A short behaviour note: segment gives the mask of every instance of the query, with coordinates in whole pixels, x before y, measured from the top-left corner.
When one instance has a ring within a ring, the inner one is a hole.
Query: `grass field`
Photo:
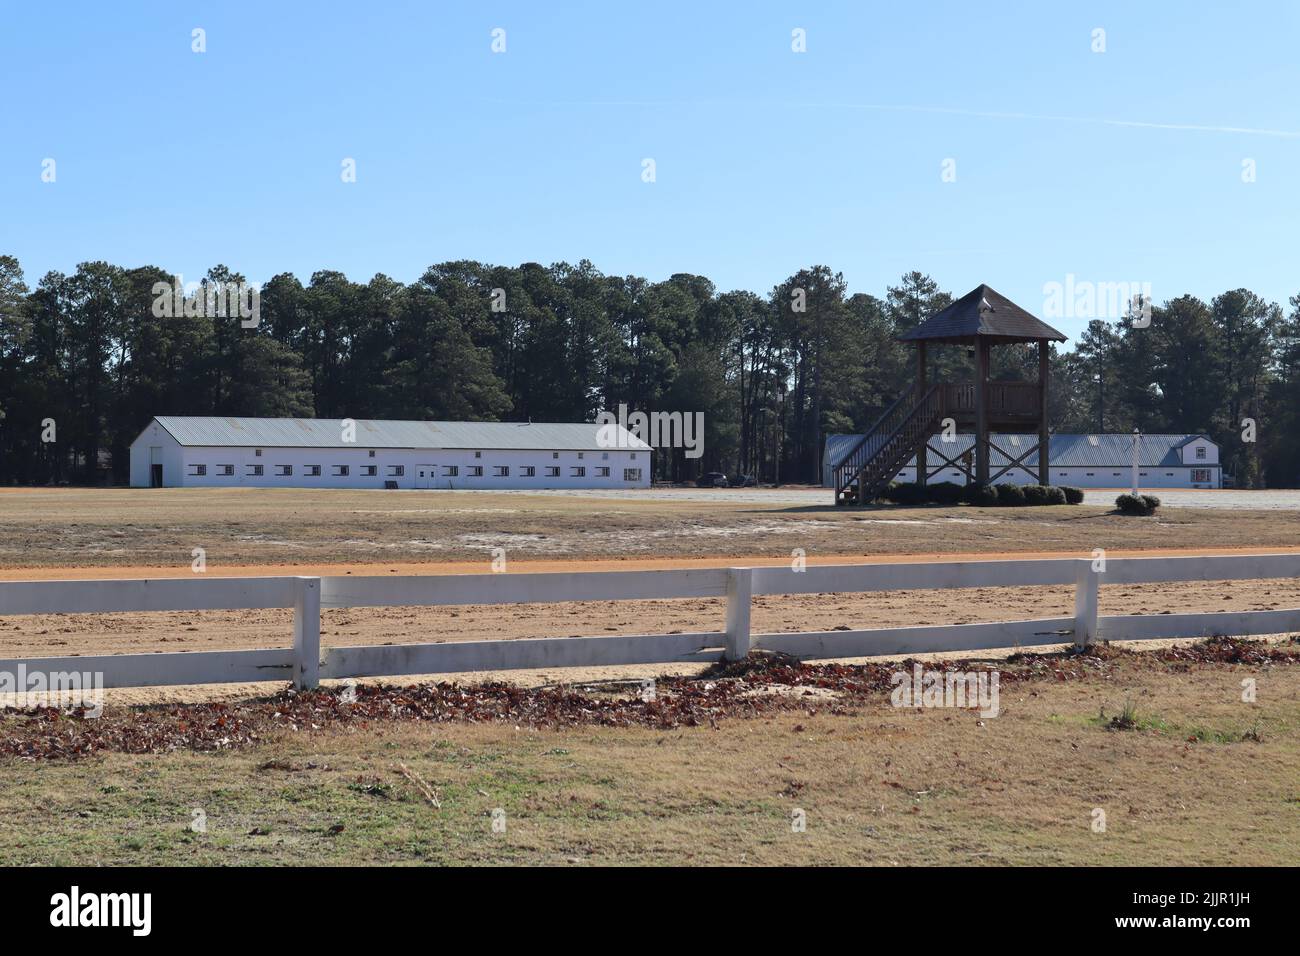
[[[1291,647],[1292,663],[1197,663],[1143,654],[1112,655],[1074,674],[1070,660],[1039,662],[1036,677],[1002,685],[1001,714],[986,720],[973,711],[892,708],[886,691],[846,700],[840,714],[825,695],[787,710],[718,720],[715,726],[541,728],[513,721],[438,723],[386,720],[281,730],[254,744],[218,752],[102,753],[76,760],[0,760],[7,786],[0,790],[0,861],[9,864],[309,863],[750,864],[1295,864],[1300,855],[1300,648]],[[1241,679],[1258,678],[1258,702],[1241,703]],[[1135,708],[1133,729],[1109,729],[1128,704]],[[206,834],[189,829],[195,809],[206,814]],[[505,833],[492,831],[492,813],[505,811]],[[791,830],[796,810],[805,814],[806,832]],[[1096,810],[1105,812],[1105,832],[1093,830]]]
[[[12,711],[0,718],[0,863],[869,863],[1293,864],[1300,860],[1300,648],[1277,640],[1286,660],[1179,658],[1175,652],[1104,653],[1085,668],[1068,656],[1048,657],[1003,686],[1001,715],[987,720],[968,710],[892,708],[887,691],[780,696],[786,705],[658,726],[563,723],[514,718],[311,720],[284,713],[223,745],[186,743],[210,706],[267,716],[273,685],[110,693],[102,747],[80,757],[37,757],[32,749],[78,738],[75,721],[40,725]],[[487,571],[492,548],[504,548],[512,571],[783,562],[798,548],[814,563],[940,555],[1121,554],[1295,549],[1300,543],[1300,515],[1294,512],[1179,508],[1135,520],[1092,506],[1016,510],[953,508],[847,510],[768,499],[663,495],[639,500],[493,494],[57,489],[0,491],[0,578],[188,575],[194,547],[205,549],[209,573],[455,573]],[[497,607],[340,609],[323,614],[324,645],[689,630],[722,626],[722,601],[689,600]],[[288,611],[0,617],[0,657],[278,646],[289,640]],[[755,598],[754,628],[773,631],[982,621],[1073,613],[1070,587]],[[1103,587],[1102,614],[1299,607],[1300,580]],[[660,668],[505,673],[523,695],[559,693],[546,685],[651,676]],[[148,747],[129,743],[135,727],[163,728]],[[706,686],[698,668],[677,668],[675,680]],[[1241,701],[1241,680],[1258,680],[1258,701]],[[598,702],[623,691],[600,686],[580,692]],[[206,814],[206,834],[188,828],[195,809]],[[462,675],[473,698],[488,675]],[[806,833],[790,829],[795,810],[806,813]],[[505,833],[491,830],[496,808],[505,811]],[[1012,676],[1022,664],[986,658]],[[1092,829],[1097,809],[1106,813],[1106,832]],[[1130,729],[1110,728],[1127,707]]]

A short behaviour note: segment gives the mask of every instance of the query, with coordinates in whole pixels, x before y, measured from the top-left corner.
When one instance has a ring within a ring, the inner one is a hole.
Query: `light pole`
[[[1133,443],[1131,477],[1131,492],[1134,496],[1138,495],[1139,489],[1139,460],[1140,438],[1140,430],[1135,426],[1133,430]]]

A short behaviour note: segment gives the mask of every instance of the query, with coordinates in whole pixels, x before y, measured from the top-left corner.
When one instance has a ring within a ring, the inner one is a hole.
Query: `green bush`
[[[1004,483],[992,486],[996,496],[998,505],[1006,507],[1018,507],[1026,504],[1024,490],[1018,485],[1010,483]]]
[[[928,485],[929,495],[930,500],[936,503],[944,505],[955,505],[961,498],[964,487],[948,480]]]
[[[1128,515],[1142,516],[1152,514],[1160,502],[1152,496],[1135,495],[1126,493],[1119,495],[1116,499],[1116,505],[1121,513]]]
[[[1026,505],[1033,506],[1040,506],[1048,503],[1047,487],[1040,485],[1025,485],[1023,491]]]
[[[922,505],[929,501],[929,496],[925,487],[913,482],[914,483],[899,483],[889,488],[883,497],[887,500],[899,505],[910,506]]]
[[[1084,493],[1082,489],[1076,487],[1066,486],[1060,486],[1062,491],[1068,504],[1075,505],[1082,504],[1084,497]]]
[[[1067,504],[1067,496],[1064,489],[1056,486],[1045,486],[1046,493],[1047,497],[1046,504],[1051,505],[1063,505]]]
[[[975,484],[969,484],[963,488],[961,500],[970,506],[985,507],[998,505],[998,496],[993,486],[983,486]]]

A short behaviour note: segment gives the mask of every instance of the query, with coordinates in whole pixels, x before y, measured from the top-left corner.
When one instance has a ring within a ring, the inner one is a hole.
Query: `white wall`
[[[419,466],[432,466],[436,475],[427,486],[439,489],[645,488],[650,486],[650,452],[645,450],[534,451],[482,449],[478,458],[473,450],[372,449],[362,447],[343,449],[262,447],[260,457],[254,447],[175,446],[176,464],[164,463],[164,483],[168,486],[205,487],[364,488],[384,489],[386,480],[396,482],[399,488],[417,488]],[[155,443],[151,438],[132,445],[132,486],[148,486],[148,446]],[[625,480],[624,469],[640,469],[639,479]],[[510,471],[509,477],[497,477],[495,466],[507,466]],[[320,465],[320,476],[306,474],[308,465]],[[278,465],[292,466],[292,475],[280,476]],[[262,476],[250,475],[250,466],[262,465]],[[535,477],[524,477],[522,467],[533,466]],[[194,475],[196,464],[206,466],[206,475]],[[233,466],[233,475],[221,475],[223,464]],[[585,476],[579,478],[572,473],[575,467],[585,468]],[[549,466],[561,469],[558,477],[546,474]],[[338,475],[335,466],[348,466],[348,475]],[[373,476],[362,474],[367,465],[377,468]],[[475,476],[470,473],[472,467],[482,467],[483,475]],[[599,468],[609,468],[609,477],[599,476]],[[395,465],[404,469],[401,475],[392,474]],[[456,467],[458,475],[447,475],[449,467]]]
[[[1131,480],[1131,467],[1055,466],[1050,469],[1050,484],[1087,488],[1129,488]],[[1146,467],[1139,470],[1139,488],[1172,488],[1221,487],[1221,471],[1218,465],[1203,465],[1199,466],[1209,468],[1211,481],[1207,483],[1192,483],[1192,468],[1176,467]],[[1016,468],[999,477],[994,483],[998,484],[1011,482],[1023,485],[1037,483],[1037,476]],[[966,484],[966,478],[956,469],[946,468],[927,479],[930,484],[945,481]],[[909,483],[915,481],[915,468],[904,468],[897,477],[896,481]]]
[[[1183,446],[1181,450],[1183,464],[1191,466],[1210,466],[1219,464],[1219,452],[1216,444],[1204,438],[1197,438]],[[1204,458],[1197,458],[1197,449],[1204,449]]]
[[[163,465],[163,485],[169,487],[181,486],[182,482],[182,448],[173,436],[155,421],[151,422],[130,446],[130,483],[132,487],[150,487],[151,448],[160,448],[160,458]]]

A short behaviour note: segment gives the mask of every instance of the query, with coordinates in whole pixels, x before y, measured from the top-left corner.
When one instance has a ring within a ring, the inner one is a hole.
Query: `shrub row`
[[[1011,507],[1074,504],[1083,503],[1082,489],[1058,486],[1002,484],[983,486],[972,484],[964,486],[944,481],[923,486],[916,483],[892,483],[881,495],[882,499],[895,504],[912,506],[932,503],[946,505],[961,503],[982,507],[1001,506]]]
[[[1136,495],[1127,493],[1119,495],[1116,499],[1116,505],[1121,513],[1128,515],[1144,516],[1154,514],[1161,503],[1159,498],[1151,495]]]

